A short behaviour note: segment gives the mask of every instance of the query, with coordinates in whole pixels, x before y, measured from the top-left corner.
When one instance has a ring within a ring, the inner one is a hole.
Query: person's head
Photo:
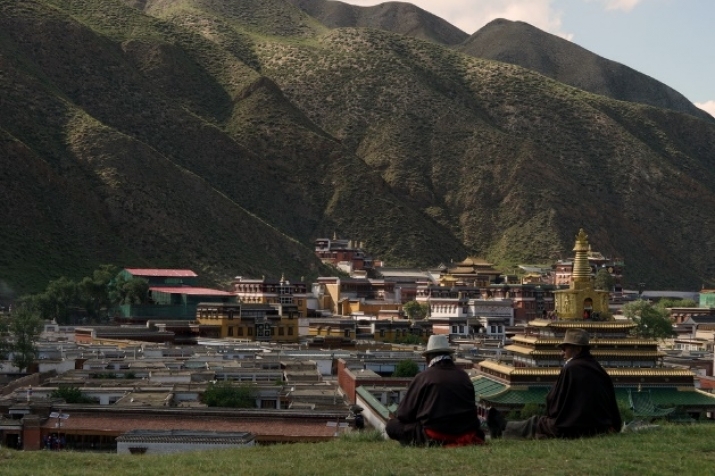
[[[424,356],[426,361],[428,362],[438,355],[449,355],[454,353],[449,344],[449,339],[447,335],[431,335],[426,348],[422,355]]]
[[[565,334],[564,339],[561,343],[557,345],[562,351],[565,360],[568,360],[581,353],[585,349],[589,349],[589,334],[583,329],[576,328],[574,329],[568,329]]]

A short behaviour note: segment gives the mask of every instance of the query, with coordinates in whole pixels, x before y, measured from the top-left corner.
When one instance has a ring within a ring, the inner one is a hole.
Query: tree
[[[408,360],[402,360],[397,364],[393,373],[391,377],[411,378],[415,376],[420,372],[418,364],[412,360],[406,359]]]
[[[0,313],[0,361],[4,361],[7,357],[7,353],[10,348],[11,343],[10,339],[9,328],[9,322],[10,320],[8,315],[4,313]],[[0,363],[0,369],[2,366]]]
[[[643,300],[637,300],[623,305],[623,312],[624,316],[633,320],[637,325],[633,332],[636,336],[651,338],[662,339],[674,336],[675,332],[667,310],[652,304],[651,302]]]
[[[139,304],[146,303],[148,299],[149,284],[148,281],[142,278],[133,277],[127,280],[122,275],[118,275],[109,286],[109,294],[110,302],[116,305]]]
[[[395,339],[395,343],[399,344],[408,345],[418,345],[423,343],[423,339],[418,335],[410,333],[403,337],[399,337]]]
[[[63,276],[56,280],[50,282],[46,289],[43,297],[41,297],[47,304],[51,310],[53,316],[42,316],[46,317],[54,318],[58,324],[68,324],[70,320],[70,308],[78,306],[78,288],[77,283]]]
[[[21,370],[27,369],[34,361],[37,353],[35,344],[42,330],[43,322],[36,312],[26,306],[21,305],[12,310],[9,326],[9,332],[12,338],[11,349],[13,353],[12,363]]]
[[[594,289],[598,290],[607,291],[612,291],[615,283],[615,278],[611,274],[606,268],[600,268],[595,277],[594,282]]]
[[[429,309],[429,305],[420,303],[414,300],[408,302],[403,305],[403,310],[410,320],[415,320],[424,319],[428,315]]]
[[[94,271],[92,277],[85,277],[78,285],[78,295],[89,315],[94,318],[99,318],[106,317],[107,310],[111,304],[110,295],[110,285],[118,273],[118,269],[115,265],[104,264]]]
[[[23,306],[35,313],[42,319],[47,320],[51,320],[55,318],[55,307],[52,301],[47,294],[43,292],[38,294],[21,296],[17,301],[17,306]]]
[[[78,387],[59,387],[59,388],[51,392],[50,397],[63,399],[66,403],[70,403],[72,404],[77,403],[81,404],[92,403],[97,403],[96,400],[86,396],[81,391]]]
[[[235,385],[229,382],[219,382],[210,384],[204,392],[201,398],[206,405],[210,407],[243,408],[255,408],[255,389],[249,385]]]
[[[662,299],[657,302],[657,306],[664,309],[672,308],[676,307],[685,308],[699,307],[698,303],[691,299]]]

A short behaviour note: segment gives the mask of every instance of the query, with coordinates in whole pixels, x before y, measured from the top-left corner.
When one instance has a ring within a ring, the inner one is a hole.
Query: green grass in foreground
[[[226,474],[267,475],[431,475],[435,474],[520,475],[710,475],[715,473],[715,425],[702,424],[685,426],[666,426],[634,433],[580,440],[508,441],[503,440],[491,442],[487,446],[450,449],[403,447],[392,441],[376,441],[372,438],[341,438],[329,443],[268,446],[234,450],[223,450],[165,455],[123,455],[62,452],[18,452],[4,449],[0,451],[0,473],[4,476],[25,475],[99,475],[106,476],[139,474],[157,476]]]

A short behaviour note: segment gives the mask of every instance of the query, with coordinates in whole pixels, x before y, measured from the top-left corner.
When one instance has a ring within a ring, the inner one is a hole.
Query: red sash
[[[446,447],[455,447],[475,445],[481,445],[485,443],[483,439],[479,437],[476,431],[466,433],[459,435],[444,434],[431,429],[425,428],[424,431],[428,438],[437,442]]]

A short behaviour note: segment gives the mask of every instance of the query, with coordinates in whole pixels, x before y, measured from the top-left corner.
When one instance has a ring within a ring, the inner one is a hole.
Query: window
[[[230,336],[228,337],[233,336],[233,328],[234,327],[230,326],[228,328],[228,334],[226,335]]]
[[[284,327],[282,326],[281,325],[278,329],[278,334],[279,336],[283,336],[284,334]]]
[[[293,335],[293,327],[288,327],[288,335],[291,336]]]
[[[239,326],[238,328],[237,326],[237,336],[243,336],[243,326]]]
[[[344,334],[344,336],[349,338],[350,336],[350,329],[345,329]]]
[[[253,329],[252,327],[248,327],[248,331],[247,335],[249,336],[253,336]]]

